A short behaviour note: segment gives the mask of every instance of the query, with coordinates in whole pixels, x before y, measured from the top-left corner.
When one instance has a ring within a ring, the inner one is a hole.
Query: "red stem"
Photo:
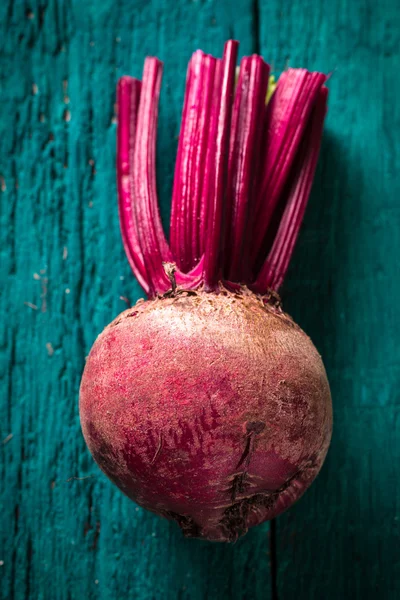
[[[163,266],[163,262],[172,262],[172,257],[165,238],[159,213],[156,189],[155,158],[156,144],[156,132],[158,112],[158,106],[162,69],[162,64],[158,59],[150,57],[145,60],[137,124],[137,132],[135,144],[133,166],[133,180],[136,200],[135,207],[140,244],[148,277],[151,296],[166,291],[170,288],[170,283]]]
[[[118,115],[117,154],[117,165],[118,203],[121,234],[125,251],[130,265],[140,284],[148,294],[149,287],[138,235],[134,209],[134,192],[132,182],[132,175],[131,164],[136,136],[137,120],[137,114],[139,105],[141,82],[131,77],[122,77],[119,81],[117,91]]]
[[[215,88],[220,87],[220,102],[213,107],[212,124],[207,165],[205,186],[207,202],[206,214],[207,232],[207,242],[205,246],[204,275],[205,290],[215,289],[220,275],[221,266],[220,251],[223,221],[224,200],[226,187],[229,141],[229,131],[231,119],[233,90],[234,86],[235,68],[238,45],[237,41],[228,41],[225,46],[221,69],[220,84],[217,78],[219,74],[217,67]]]
[[[171,220],[171,248],[178,265],[186,273],[195,266],[201,257],[200,238],[200,216],[201,196],[209,129],[208,124],[214,79],[215,64],[216,60],[198,50],[193,56],[189,64],[181,130],[180,135],[174,181]]]
[[[245,285],[263,295],[269,288],[278,289],[285,276],[307,203],[317,162],[326,107],[327,91],[323,86],[327,78],[323,74],[291,69],[282,74],[275,92],[266,109],[265,102],[269,71],[268,65],[258,55],[242,59],[234,102],[233,97],[237,42],[229,41],[225,46],[223,60],[216,59],[199,51],[194,54],[189,65],[175,175],[171,219],[171,252],[165,239],[157,203],[155,164],[157,118],[162,66],[156,57],[146,59],[142,82],[123,76],[118,85],[118,138],[117,161],[120,223],[124,246],[132,269],[149,297],[167,292],[172,288],[195,289],[203,284],[207,291],[216,291],[221,278],[230,290]],[[263,254],[270,248],[267,258]]]
[[[276,290],[280,287],[284,280],[299,232],[304,215],[314,176],[320,149],[324,119],[326,113],[328,89],[322,86],[318,93],[318,97],[302,140],[296,162],[295,162],[287,195],[286,205],[273,245],[256,281],[252,287],[254,291],[262,293],[268,288]]]
[[[250,210],[254,205],[255,183],[261,138],[261,130],[259,121],[264,109],[268,83],[269,67],[260,56],[254,56],[242,58],[236,90],[232,118],[229,159],[227,203],[226,211],[228,226],[226,234],[225,259],[226,278],[231,281],[244,281],[247,273],[249,243],[247,230],[249,225]]]
[[[170,240],[171,250],[179,266],[181,266],[181,247],[182,243],[181,236],[181,225],[184,218],[184,208],[182,184],[182,178],[181,174],[184,150],[185,146],[184,141],[184,131],[186,127],[189,99],[192,77],[192,68],[193,56],[189,63],[187,71],[185,93],[182,113],[181,128],[179,137],[175,169],[172,198],[170,226]]]
[[[204,59],[204,74],[202,82],[202,90],[200,111],[199,118],[199,136],[196,144],[195,163],[193,175],[193,198],[192,209],[190,215],[190,220],[191,228],[189,232],[189,240],[191,240],[191,267],[204,254],[204,240],[201,235],[202,227],[202,206],[204,202],[204,181],[206,165],[207,151],[209,140],[209,123],[212,106],[213,90],[217,60],[207,54]]]
[[[253,265],[257,264],[257,259],[264,243],[266,234],[283,188],[287,180],[288,174],[296,156],[300,142],[310,114],[319,90],[326,80],[326,76],[319,73],[311,73],[303,69],[288,69],[279,79],[276,90],[268,106],[267,113],[266,146],[267,150],[263,173],[263,177],[256,210],[257,223],[252,244]]]

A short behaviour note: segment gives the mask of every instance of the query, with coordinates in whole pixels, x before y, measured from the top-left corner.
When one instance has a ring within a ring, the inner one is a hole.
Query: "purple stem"
[[[220,101],[213,108],[211,134],[209,146],[210,151],[207,157],[205,179],[205,189],[207,202],[206,215],[207,231],[202,232],[207,236],[207,243],[205,247],[204,276],[205,290],[214,290],[220,277],[221,263],[220,256],[223,219],[224,202],[226,186],[228,161],[229,139],[235,71],[238,43],[234,41],[229,41],[225,45],[221,71],[220,83],[216,77],[216,89],[220,88]]]
[[[131,165],[136,135],[137,121],[141,84],[137,79],[126,76],[119,80],[117,91],[118,119],[117,148],[117,172],[119,219],[122,238],[125,251],[131,267],[140,284],[148,294],[149,288],[144,261],[140,246],[134,210],[134,192],[132,182],[132,174]]]
[[[228,225],[226,235],[225,258],[225,267],[227,279],[231,281],[246,281],[250,237],[248,229],[251,222],[250,211],[254,205],[256,188],[255,184],[260,148],[261,136],[260,119],[263,115],[268,84],[269,67],[261,57],[254,55],[250,57],[244,57],[241,62],[233,109],[229,158],[227,203],[226,204],[226,217]]]
[[[164,270],[163,262],[172,262],[172,257],[163,230],[158,208],[156,188],[155,160],[156,144],[156,132],[158,112],[158,106],[162,69],[162,64],[158,59],[150,57],[145,60],[139,108],[137,122],[137,131],[133,161],[133,181],[135,193],[135,208],[140,244],[148,277],[151,296],[167,291],[170,287],[170,281]]]
[[[204,60],[204,69],[202,81],[198,136],[194,161],[195,161],[193,173],[193,200],[189,220],[190,225],[188,238],[191,245],[191,267],[193,267],[204,253],[204,241],[201,236],[202,226],[202,215],[203,189],[210,129],[209,124],[212,105],[214,82],[217,60],[209,55],[205,55]]]
[[[208,128],[209,132],[208,137],[209,141],[206,151],[204,177],[200,202],[200,214],[199,235],[200,253],[205,259],[205,250],[208,243],[208,228],[207,213],[209,201],[210,188],[214,176],[215,160],[215,139],[217,123],[216,117],[220,100],[222,64],[222,59],[217,58],[215,64],[214,75],[212,83],[211,100]]]
[[[200,51],[196,51],[189,64],[181,130],[179,140],[174,182],[171,219],[171,248],[178,265],[185,273],[193,268],[200,258],[200,204],[209,129],[208,124],[216,60]]]
[[[181,232],[183,230],[184,208],[182,177],[181,173],[185,144],[185,132],[193,71],[192,70],[193,56],[189,63],[187,71],[184,101],[182,113],[181,126],[179,137],[177,153],[173,186],[170,225],[170,242],[171,250],[180,268],[181,266],[181,245],[182,247]]]
[[[233,97],[237,42],[229,41],[225,46],[223,60],[216,59],[199,51],[194,54],[189,65],[175,175],[171,220],[171,253],[164,234],[157,203],[155,164],[157,118],[162,66],[157,58],[146,58],[142,83],[130,77],[123,77],[118,84],[118,136],[117,161],[120,224],[124,246],[132,269],[150,298],[178,287],[190,290],[203,285],[206,291],[215,291],[221,278],[230,290],[244,284],[264,295],[268,288],[278,289],[285,276],[307,203],[317,162],[326,107],[327,91],[323,86],[326,75],[291,69],[282,74],[270,103],[265,107],[269,68],[260,56],[247,57],[242,60],[234,102]],[[276,229],[275,221],[278,216],[278,204],[284,210]],[[270,248],[267,259],[262,255]]]
[[[276,90],[267,108],[266,145],[266,156],[264,166],[262,170],[263,176],[256,210],[257,226],[254,232],[252,247],[253,267],[254,267],[264,242],[276,206],[294,160],[313,105],[320,89],[326,80],[326,76],[320,73],[311,73],[303,69],[288,69],[279,79]]]
[[[255,292],[264,293],[269,288],[276,290],[281,286],[285,277],[302,222],[313,181],[319,153],[325,116],[327,107],[327,97],[328,91],[326,87],[322,87],[318,92],[318,96],[302,140],[292,173],[285,203],[285,207],[273,245],[256,281],[251,287]]]
[[[154,296],[157,292],[162,293],[171,288],[170,282],[165,273],[161,273],[161,281],[162,287],[156,289],[147,272],[144,258],[141,247],[146,241],[140,238],[140,234],[146,236],[149,228],[151,233],[153,218],[145,219],[146,228],[139,230],[136,214],[139,205],[134,184],[135,142],[137,135],[141,82],[134,78],[125,76],[120,79],[117,90],[118,121],[117,140],[117,171],[120,224],[123,243],[128,260],[135,275],[149,297]],[[203,259],[201,259],[196,267],[188,273],[183,273],[177,268],[175,275],[177,285],[185,289],[195,289],[202,283],[203,269]],[[146,145],[146,153],[151,150],[150,146]]]

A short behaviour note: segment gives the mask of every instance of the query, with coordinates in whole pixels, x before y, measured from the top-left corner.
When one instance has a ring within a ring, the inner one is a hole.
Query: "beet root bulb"
[[[197,50],[189,60],[172,192],[170,235],[167,241],[159,211],[156,186],[156,136],[162,64],[155,56],[146,58],[141,80],[123,75],[117,87],[117,173],[119,217],[123,244],[130,265],[148,299],[118,316],[97,339],[87,361],[81,383],[80,410],[83,433],[95,460],[107,475],[127,496],[151,511],[177,522],[187,536],[220,541],[234,541],[251,527],[280,514],[300,497],[320,470],[330,442],[332,420],[330,392],[322,360],[309,338],[281,309],[277,293],[283,284],[304,216],[316,168],[327,107],[327,75],[302,69],[286,69],[275,82],[268,64],[258,55],[243,57],[236,77],[238,41],[228,40],[221,59]]]
[[[139,303],[116,318],[97,339],[87,360],[80,391],[80,416],[85,439],[94,458],[106,475],[129,497],[143,507],[177,522],[187,536],[219,541],[234,541],[251,527],[280,514],[299,498],[319,472],[330,442],[332,422],[331,397],[323,363],[311,340],[279,307],[246,290],[236,294],[225,290],[218,294],[182,291],[163,298]]]

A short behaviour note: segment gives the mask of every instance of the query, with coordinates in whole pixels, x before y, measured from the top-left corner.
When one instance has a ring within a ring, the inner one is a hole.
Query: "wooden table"
[[[289,600],[396,599],[400,597],[400,410],[399,406],[400,352],[399,266],[400,262],[400,77],[400,13],[394,0],[320,0],[264,1],[170,0],[149,2],[136,0],[2,0],[0,10],[0,164],[2,300],[0,358],[3,399],[0,408],[0,506],[1,510],[0,565],[1,598],[9,600],[242,599]],[[111,319],[142,294],[123,255],[117,216],[115,174],[115,83],[124,72],[139,76],[145,54],[157,54],[165,63],[158,142],[158,182],[163,218],[167,221],[186,66],[190,53],[198,47],[220,55],[224,40],[232,36],[241,41],[241,54],[261,52],[279,73],[287,64],[332,72],[325,139],[311,201],[283,296],[286,308],[314,340],[324,359],[332,387],[335,423],[332,445],[326,464],[313,487],[295,507],[273,523],[258,527],[233,546],[184,540],[175,524],[160,520],[131,503],[105,479],[91,459],[80,432],[77,397],[84,360],[96,336]]]

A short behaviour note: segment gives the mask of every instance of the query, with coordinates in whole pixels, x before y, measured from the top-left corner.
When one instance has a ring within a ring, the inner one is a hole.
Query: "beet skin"
[[[140,505],[165,517],[176,520],[187,536],[219,541],[233,541],[250,527],[276,516],[295,502],[311,483],[321,468],[331,437],[332,417],[330,392],[323,363],[311,340],[280,308],[262,301],[261,297],[245,290],[238,294],[225,291],[219,294],[200,292],[182,292],[138,304],[115,319],[96,340],[87,361],[80,390],[80,416],[85,439],[96,461],[108,477],[128,496]]]

